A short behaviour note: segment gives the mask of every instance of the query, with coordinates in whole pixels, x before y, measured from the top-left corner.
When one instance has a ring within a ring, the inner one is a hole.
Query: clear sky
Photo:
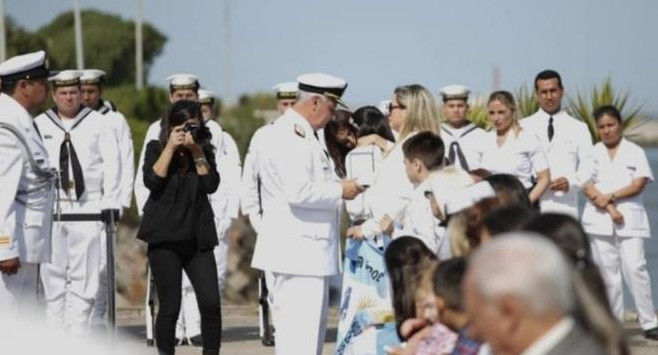
[[[435,93],[444,85],[459,83],[471,87],[475,93],[486,94],[492,89],[493,66],[500,68],[502,89],[515,90],[524,83],[531,84],[535,74],[544,68],[554,68],[562,74],[567,91],[587,89],[610,75],[617,88],[630,92],[636,103],[644,103],[649,110],[658,111],[658,31],[654,23],[658,14],[658,1],[652,0],[475,0],[465,1],[425,0],[336,0],[330,1],[290,0],[143,0],[144,18],[170,38],[163,53],[157,60],[148,79],[149,83],[164,86],[166,76],[181,71],[199,75],[202,85],[222,95],[248,93],[268,90],[278,82],[293,80],[303,72],[321,71],[343,77],[350,83],[345,99],[352,104],[373,104],[390,97],[393,88],[400,84],[421,83]],[[6,12],[21,25],[32,30],[50,22],[57,14],[72,9],[72,0],[5,0]],[[80,0],[82,7],[114,13],[126,18],[134,18],[135,0]],[[224,28],[226,1],[229,9],[231,34],[231,75],[227,75]]]

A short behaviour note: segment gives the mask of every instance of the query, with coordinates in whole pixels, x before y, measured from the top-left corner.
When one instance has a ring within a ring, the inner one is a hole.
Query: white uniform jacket
[[[497,141],[497,132],[494,130],[486,133],[485,138],[485,150],[482,160],[482,168],[494,174],[510,174],[516,176],[527,190],[533,187],[532,179],[533,173],[545,171],[548,168],[547,157],[544,149],[536,136],[522,129],[517,134],[510,128],[502,146],[498,146]]]
[[[313,130],[308,121],[293,109],[289,109],[265,133],[273,138],[266,137],[266,144],[259,151],[257,166],[261,179],[261,193],[264,213],[260,232],[257,239],[251,267],[268,271],[296,275],[325,276],[336,274],[338,270],[338,215],[342,202],[342,188],[333,170],[333,166],[320,141],[314,137]]]
[[[159,119],[149,125],[143,142],[137,167],[136,174],[134,181],[134,191],[138,215],[139,213],[140,217],[143,213],[143,209],[150,194],[150,190],[144,185],[143,173],[143,169],[146,147],[151,140],[158,140],[159,138],[161,119]]]
[[[232,220],[239,216],[241,163],[237,145],[231,135],[222,129],[218,122],[211,120],[206,120],[205,123],[212,135],[211,143],[215,148],[215,157],[218,171],[221,177],[221,182],[216,192],[209,196],[215,217],[220,219],[219,222],[222,226],[221,230],[224,231],[229,228]]]
[[[602,193],[610,193],[629,185],[635,179],[644,177],[648,178],[649,182],[653,182],[654,178],[645,153],[643,149],[634,143],[622,138],[616,156],[611,160],[607,153],[607,149],[604,144],[600,142],[595,145],[593,152],[595,165],[592,183]],[[619,200],[615,204],[620,213],[624,216],[624,223],[620,225],[615,225],[607,211],[599,209],[588,200],[585,205],[582,217],[582,223],[586,233],[612,236],[613,232],[617,235],[623,237],[650,237],[650,227],[643,201],[643,192],[635,196]]]
[[[441,138],[443,139],[445,147],[445,157],[448,158],[453,154],[456,160],[452,162],[455,166],[462,167],[459,163],[457,149],[453,142],[457,142],[468,165],[468,170],[471,171],[481,167],[481,162],[484,149],[482,145],[486,132],[472,123],[470,123],[463,127],[456,129],[445,123],[441,125]],[[451,153],[452,149],[456,151]]]
[[[112,127],[100,113],[88,108],[83,108],[74,120],[65,123],[52,109],[38,116],[35,121],[49,154],[51,165],[59,168],[60,148],[66,133],[70,134],[71,143],[75,150],[82,169],[85,190],[79,201],[100,201],[99,209],[121,209],[120,195],[121,181],[120,153],[117,140]],[[71,187],[68,191],[60,189],[60,194],[62,201],[76,201],[75,189]],[[74,175],[70,172],[70,176],[73,181]],[[67,204],[63,202],[62,207],[64,208]],[[100,211],[84,211],[92,213]],[[71,170],[73,164],[69,164]]]
[[[248,215],[252,226],[257,234],[260,232],[260,227],[262,219],[262,212],[261,199],[259,190],[261,177],[258,171],[258,163],[259,152],[263,146],[267,146],[266,137],[268,137],[266,131],[272,127],[272,123],[258,128],[254,133],[250,141],[243,168],[241,184],[240,209],[243,215]]]
[[[563,176],[568,180],[570,186],[568,192],[558,191],[547,189],[540,199],[541,212],[560,212],[568,214],[574,217],[578,217],[578,192],[591,178],[593,162],[591,153],[592,145],[590,133],[586,125],[582,122],[568,115],[564,110],[553,115],[554,133],[553,139],[549,142],[547,135],[550,115],[541,109],[538,112],[520,121],[522,128],[537,136],[547,155],[552,181]]]
[[[130,206],[133,190],[133,184],[135,172],[134,169],[134,153],[132,133],[124,115],[117,111],[111,110],[108,106],[102,105],[98,111],[108,119],[116,135],[120,151],[121,169],[121,186],[120,199],[123,207],[130,208]]]
[[[37,263],[49,262],[51,257],[51,234],[54,194],[54,184],[45,185],[43,179],[37,175],[29,161],[28,154],[17,136],[7,129],[0,128],[0,184],[2,188],[0,195],[0,261],[18,257],[22,262]],[[46,148],[33,125],[32,118],[28,112],[12,98],[5,94],[0,94],[0,123],[10,125],[21,133],[30,150],[37,165],[44,170],[51,167]]]

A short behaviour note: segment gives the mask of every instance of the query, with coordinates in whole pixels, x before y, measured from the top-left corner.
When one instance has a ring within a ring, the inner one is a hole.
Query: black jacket
[[[210,167],[210,172],[202,176],[197,174],[192,159],[189,163],[190,171],[184,175],[179,173],[175,158],[171,164],[166,178],[157,176],[153,170],[153,166],[158,159],[162,151],[162,146],[159,140],[152,140],[147,144],[143,168],[144,185],[151,191],[144,208],[144,212],[137,238],[148,243],[157,243],[171,241],[181,241],[195,238],[200,250],[210,249],[219,243],[214,222],[214,215],[207,195],[216,191],[220,180],[211,146],[204,147],[204,152]]]

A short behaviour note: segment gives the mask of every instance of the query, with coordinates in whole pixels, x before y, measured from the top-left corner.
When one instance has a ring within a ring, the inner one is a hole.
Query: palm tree
[[[539,104],[535,96],[533,91],[528,88],[524,83],[516,93],[517,108],[518,118],[524,118],[536,113],[539,108]]]
[[[629,97],[629,93],[621,93],[615,90],[609,77],[603,81],[600,87],[594,87],[588,97],[578,92],[575,98],[571,97],[568,98],[569,104],[568,112],[573,116],[587,124],[593,142],[598,142],[600,139],[597,133],[595,120],[593,116],[593,111],[597,108],[604,105],[613,105],[620,111],[622,120],[622,132],[628,133],[629,129],[647,122],[646,116],[642,111],[642,105],[634,108],[627,107]]]

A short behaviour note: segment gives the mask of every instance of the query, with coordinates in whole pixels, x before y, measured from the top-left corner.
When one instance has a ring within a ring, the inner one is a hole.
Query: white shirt
[[[525,349],[521,355],[543,355],[547,354],[569,335],[569,334],[574,328],[574,320],[569,317],[565,317],[547,332]]]
[[[402,231],[397,234],[401,236],[412,236],[421,240],[434,254],[438,254],[440,239],[446,235],[439,235],[439,220],[435,218],[432,212],[429,199],[425,196],[425,192],[430,190],[430,181],[427,179],[416,187],[413,192],[409,203],[406,209],[404,218]]]
[[[101,114],[91,109],[83,108],[75,119],[61,119],[53,110],[49,110],[37,117],[34,121],[42,137],[49,154],[51,166],[59,167],[60,149],[66,133],[70,134],[71,143],[74,148],[82,170],[85,190],[79,201],[100,201],[100,210],[91,212],[96,213],[103,209],[121,209],[121,179],[120,154],[116,137],[110,124]],[[75,188],[67,190],[60,189],[62,201],[76,201]],[[74,181],[74,175],[72,174],[73,164],[69,161],[70,179]],[[62,203],[62,209],[66,208],[70,204]]]
[[[533,135],[522,129],[516,134],[513,129],[508,129],[504,143],[499,147],[497,143],[497,133],[494,129],[486,134],[485,149],[482,161],[482,167],[493,174],[510,174],[516,176],[527,190],[533,186],[531,179],[534,172],[541,172],[548,169],[546,154],[538,139]]]
[[[644,150],[634,143],[622,138],[615,156],[612,160],[608,155],[606,146],[600,141],[593,147],[594,169],[592,181],[597,190],[604,194],[613,192],[631,184],[633,180],[644,177],[653,182],[654,178]],[[603,235],[616,235],[626,237],[650,237],[650,227],[643,201],[643,192],[635,196],[619,200],[615,204],[620,213],[624,216],[624,223],[620,225],[615,225],[607,211],[599,209],[588,200],[585,205],[582,218],[583,227],[587,233]]]
[[[383,232],[378,223],[386,214],[395,221],[401,222],[411,198],[414,188],[407,176],[404,164],[404,155],[402,149],[403,142],[415,134],[415,132],[411,132],[403,141],[398,141],[383,159],[380,168],[375,177],[373,184],[369,189],[365,191],[365,199],[366,211],[371,217],[361,225],[361,230],[364,236],[370,238],[374,237]]]
[[[383,154],[380,148],[375,145],[369,145],[367,146],[357,147],[348,153],[345,160],[346,171],[348,178],[356,178],[359,183],[363,185],[364,181],[359,180],[358,170],[352,166],[357,160],[354,156],[365,153],[368,156],[372,156],[372,176],[375,176],[379,170],[383,159]],[[346,210],[351,221],[354,221],[367,218],[370,216],[366,213],[365,200],[365,194],[363,193],[358,195],[355,199],[345,201]],[[367,183],[371,184],[373,183],[367,180]]]
[[[471,123],[459,128],[454,128],[445,122],[441,127],[441,138],[443,139],[445,147],[445,157],[449,158],[453,149],[454,151],[455,161],[450,162],[462,169],[457,152],[457,147],[452,142],[456,142],[461,150],[468,165],[468,170],[471,171],[480,168],[484,149],[483,144],[486,133],[485,131]]]
[[[116,135],[120,152],[121,168],[121,189],[120,196],[123,207],[128,208],[130,207],[133,190],[134,176],[134,152],[132,134],[130,128],[124,115],[117,111],[113,111],[104,106],[98,112],[108,119]]]
[[[578,214],[578,191],[591,177],[593,163],[591,155],[592,142],[588,128],[584,123],[568,115],[564,110],[553,115],[554,134],[553,139],[549,142],[547,134],[550,115],[541,109],[534,114],[520,121],[522,128],[537,136],[548,157],[548,162],[552,181],[563,176],[567,179],[570,186],[568,192],[558,191],[547,189],[540,199],[541,212],[558,212],[565,213],[577,218]]]
[[[144,185],[143,170],[146,148],[147,144],[152,140],[159,140],[160,127],[161,119],[159,119],[149,125],[143,142],[137,167],[136,174],[134,181],[134,191],[138,215],[142,216],[143,209],[150,194],[150,190]]]

